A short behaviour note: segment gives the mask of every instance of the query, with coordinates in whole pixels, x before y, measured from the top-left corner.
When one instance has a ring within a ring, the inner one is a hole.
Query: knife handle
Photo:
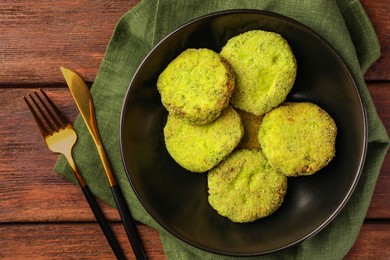
[[[117,207],[125,229],[130,242],[137,260],[146,260],[147,258],[140,238],[138,232],[136,228],[135,221],[130,213],[129,209],[126,202],[122,192],[118,184],[116,184],[110,187],[113,194]]]
[[[101,228],[117,259],[123,260],[126,259],[126,258],[121,248],[119,243],[114,234],[108,221],[104,215],[96,200],[94,196],[87,185],[82,186],[82,190],[87,201],[97,221]]]

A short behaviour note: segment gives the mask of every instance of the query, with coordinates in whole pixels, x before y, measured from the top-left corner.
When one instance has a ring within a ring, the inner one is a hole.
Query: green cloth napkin
[[[91,90],[95,105],[97,120],[103,143],[119,183],[129,204],[135,219],[160,231],[164,249],[168,259],[231,259],[231,257],[217,255],[202,251],[176,239],[155,222],[141,205],[131,189],[121,161],[119,141],[119,126],[122,103],[130,80],[137,67],[150,49],[158,43],[163,37],[182,24],[197,17],[216,11],[240,8],[247,8],[272,11],[292,18],[301,22],[320,34],[333,46],[346,62],[356,81],[368,114],[368,149],[366,163],[359,183],[349,202],[336,218],[324,229],[316,235],[295,246],[276,253],[249,259],[342,259],[354,243],[364,219],[389,142],[387,133],[376,112],[362,75],[367,69],[380,55],[379,45],[374,31],[359,1],[355,0],[288,0],[284,1],[264,0],[247,0],[243,1],[231,0],[188,0],[184,1],[164,0],[144,0],[123,16],[119,21],[109,44],[95,81]],[[74,156],[77,164],[94,194],[110,205],[115,206],[106,178],[93,142],[81,118],[78,118],[74,125],[78,133],[79,139],[74,149]],[[66,161],[61,156],[55,167],[56,172],[76,182]]]

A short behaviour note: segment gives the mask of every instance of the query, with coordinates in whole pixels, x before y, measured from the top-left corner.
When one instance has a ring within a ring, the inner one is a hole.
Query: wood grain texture
[[[71,121],[75,121],[78,111],[60,73],[59,66],[77,67],[77,71],[89,82],[93,82],[112,33],[119,18],[142,0],[62,0],[54,1],[12,0],[3,0],[0,5],[0,185],[0,259],[113,259],[113,256],[79,188],[65,180],[52,170],[58,157],[48,150],[21,96],[39,87],[47,88],[49,94]],[[385,158],[366,218],[356,243],[345,259],[390,259],[390,189],[390,152]],[[389,134],[390,128],[390,17],[390,6],[387,1],[377,0],[363,0],[361,1],[377,32],[382,51],[381,57],[368,71],[365,76],[371,94],[379,115]],[[157,231],[138,223],[140,233],[150,259],[166,259]],[[117,211],[104,203],[100,202],[104,212],[112,223],[114,230],[130,259],[135,259],[127,240]]]
[[[3,0],[0,6],[0,59],[8,64],[1,67],[0,74],[0,84],[12,85],[29,84],[41,84],[57,82],[63,82],[62,75],[59,70],[59,66],[72,67],[77,67],[79,72],[89,81],[93,81],[116,23],[122,15],[136,5],[141,0],[81,0],[77,1],[65,0],[51,1],[47,0],[41,1],[28,0],[24,1]]]
[[[362,228],[355,244],[346,257],[345,260],[360,260],[383,259],[390,259],[390,249],[389,245],[390,237],[390,223],[366,223]]]
[[[48,224],[43,223],[21,224],[0,224],[0,259],[101,259],[114,259],[115,257],[110,248],[101,231],[97,223],[84,223],[80,224],[74,223],[54,223]],[[166,259],[159,237],[157,232],[143,225],[139,225],[138,228],[144,247],[149,259],[160,260]],[[117,223],[112,223],[113,230],[124,252],[128,259],[135,259],[135,258],[125,232],[121,224]]]
[[[113,259],[113,255],[97,224],[93,223],[53,223],[49,224],[45,223],[31,224],[27,223],[22,225],[8,224],[0,224],[0,259]],[[364,225],[356,242],[348,254],[345,259],[349,260],[386,259],[390,259],[390,247],[388,247],[388,241],[390,241],[390,224],[369,223]],[[150,259],[162,260],[166,259],[159,236],[157,232],[141,224],[138,228],[147,254]],[[135,259],[127,240],[125,232],[119,223],[112,223],[113,229],[128,259]]]
[[[0,60],[6,62],[7,66],[2,66],[0,73],[0,85],[46,84],[64,82],[58,67],[63,66],[72,68],[77,67],[78,72],[88,81],[92,82],[96,75],[107,45],[117,22],[122,15],[136,5],[141,0],[78,0],[39,1],[27,0],[21,1],[3,0],[0,6]],[[379,61],[366,73],[366,78],[372,80],[383,80],[390,79],[390,70],[383,67],[389,68],[390,62],[390,21],[388,1],[373,0],[363,0],[362,2],[377,32],[382,48],[382,55]]]
[[[371,21],[378,38],[381,48],[381,55],[379,59],[371,66],[365,75],[366,80],[390,80],[390,15],[389,17],[390,9],[390,4],[388,0],[363,0],[359,2],[361,2],[367,14]]]

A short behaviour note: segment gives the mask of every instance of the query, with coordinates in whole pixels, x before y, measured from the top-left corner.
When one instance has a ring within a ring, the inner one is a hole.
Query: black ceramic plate
[[[123,106],[120,136],[123,162],[133,189],[144,207],[159,224],[175,236],[188,243],[204,250],[227,255],[257,255],[276,251],[293,245],[315,234],[327,225],[339,212],[347,202],[359,178],[364,161],[367,143],[366,115],[358,92],[353,79],[342,61],[332,48],[318,35],[303,25],[291,19],[268,12],[249,10],[234,10],[211,14],[187,23],[167,36],[151,51],[140,65],[131,82]],[[334,119],[338,127],[338,134],[336,142],[336,156],[331,163],[313,176],[289,178],[287,195],[281,207],[273,215],[251,223],[237,224],[219,215],[207,203],[207,175],[188,172],[175,163],[166,150],[162,133],[166,120],[167,112],[162,105],[156,86],[157,77],[170,61],[187,48],[209,48],[219,52],[229,38],[252,29],[261,29],[279,33],[288,41],[297,59],[298,69],[296,82],[287,100],[292,101],[309,101],[317,104],[328,112]]]

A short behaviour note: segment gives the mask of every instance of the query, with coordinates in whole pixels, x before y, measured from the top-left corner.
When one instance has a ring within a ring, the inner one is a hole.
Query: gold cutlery
[[[115,255],[119,259],[125,259],[123,252],[108,222],[88,186],[85,180],[80,173],[73,159],[72,153],[72,149],[77,140],[77,135],[73,127],[43,90],[40,89],[41,96],[35,90],[33,95],[28,94],[28,97],[23,97],[37,124],[42,134],[49,149],[53,152],[63,154],[66,158],[70,165],[87,201]]]
[[[121,218],[134,253],[137,259],[147,259],[142,243],[136,228],[135,222],[128,207],[122,192],[112,171],[100,137],[99,131],[97,126],[93,102],[89,89],[83,79],[76,73],[69,69],[61,67],[61,70],[64,77],[80,112],[96,146],[101,160],[116,204]]]

